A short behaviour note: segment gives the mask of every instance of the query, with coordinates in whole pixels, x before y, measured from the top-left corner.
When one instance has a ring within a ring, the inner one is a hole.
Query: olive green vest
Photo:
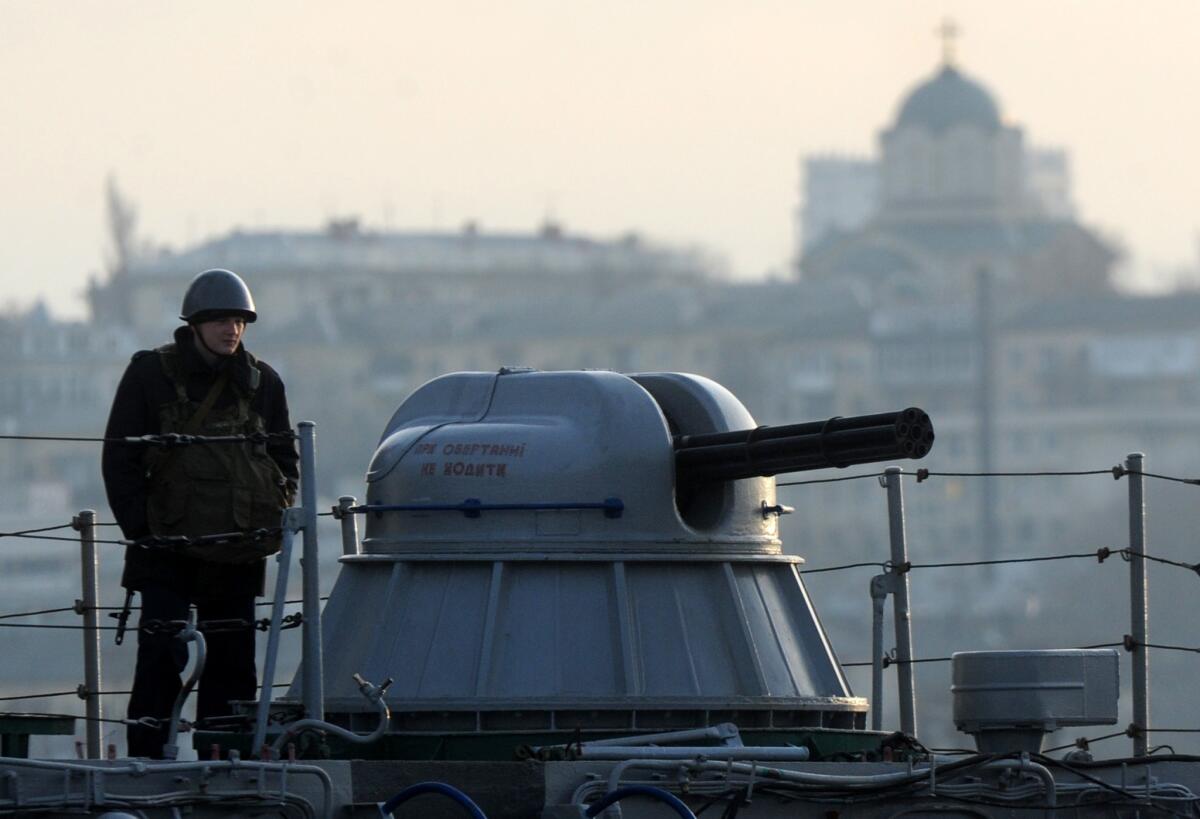
[[[152,534],[162,536],[193,536],[280,527],[282,510],[288,505],[286,481],[276,462],[267,454],[265,443],[195,443],[168,448],[148,447],[145,459],[148,482],[147,521]],[[260,433],[265,431],[264,419],[249,407],[262,375],[247,352],[253,373],[249,393],[230,382],[224,387],[235,391],[236,402],[207,412],[198,425],[194,422],[202,405],[187,396],[186,375],[175,343],[154,350],[175,388],[176,400],[163,405],[158,412],[162,432],[215,436]],[[280,550],[280,538],[276,536],[257,541],[248,539],[237,542],[187,546],[181,550],[184,555],[220,563],[248,563]]]

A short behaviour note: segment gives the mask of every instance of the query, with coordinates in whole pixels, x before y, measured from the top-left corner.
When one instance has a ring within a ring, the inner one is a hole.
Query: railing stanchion
[[[883,638],[885,606],[889,583],[887,575],[877,575],[870,580],[870,595],[872,600],[872,671],[870,713],[871,711],[871,730],[882,731],[883,699]]]
[[[1146,756],[1148,747],[1149,705],[1149,657],[1146,645],[1148,638],[1148,590],[1146,550],[1144,483],[1144,453],[1130,453],[1125,463],[1129,485],[1129,521],[1131,633],[1133,644],[1131,649],[1133,708],[1132,718],[1133,756]]]
[[[318,548],[315,434],[315,423],[303,420],[299,426],[301,479],[300,483],[304,525],[302,558],[303,600],[303,656],[302,693],[305,717],[324,721],[323,694],[323,659],[320,608],[319,552]]]
[[[357,505],[356,497],[347,495],[339,497],[339,502],[335,512],[335,517],[339,518],[341,523],[343,555],[356,555],[360,553],[358,536],[357,517],[354,513],[346,511]]]
[[[908,562],[902,480],[903,470],[898,467],[888,467],[885,471],[885,485],[887,490],[891,560],[892,589],[894,606],[894,624],[896,635],[896,655],[901,732],[909,736],[916,736],[916,713],[911,620],[909,602],[909,582],[906,567]]]
[[[83,639],[85,680],[80,693],[85,702],[86,726],[86,754],[88,759],[102,759],[102,737],[100,720],[102,716],[100,641],[98,602],[98,558],[95,540],[95,527],[96,513],[92,510],[82,510],[72,521],[72,527],[80,532],[81,554],[81,598],[77,607],[84,619]]]

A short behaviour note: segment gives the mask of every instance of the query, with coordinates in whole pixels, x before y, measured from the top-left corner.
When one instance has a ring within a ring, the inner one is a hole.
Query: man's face
[[[229,316],[197,323],[194,326],[208,350],[220,355],[231,355],[235,353],[241,341],[246,325],[245,318]]]

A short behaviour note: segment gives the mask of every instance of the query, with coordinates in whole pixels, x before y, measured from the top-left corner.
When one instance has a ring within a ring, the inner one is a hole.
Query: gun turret
[[[430,381],[408,397],[389,421],[367,473],[365,538],[346,555],[324,619],[326,632],[360,636],[325,643],[325,667],[366,669],[397,679],[392,694],[408,712],[389,731],[512,739],[511,746],[540,731],[571,743],[576,732],[609,735],[637,727],[687,728],[712,714],[736,713],[746,730],[787,730],[792,726],[865,729],[867,701],[853,696],[800,581],[800,547],[784,552],[774,474],[925,455],[933,439],[932,424],[921,410],[758,428],[752,415],[730,391],[705,377],[683,373],[543,372],[504,370],[498,373],[456,373]],[[347,676],[333,675],[326,680],[326,712],[344,721],[371,710]]]
[[[899,458],[921,459],[929,452],[934,440],[933,426],[928,415],[920,408],[908,408],[901,411],[850,417],[835,417],[828,420],[726,432],[675,436],[674,441],[677,483],[684,486],[707,482],[724,481],[892,460]]]

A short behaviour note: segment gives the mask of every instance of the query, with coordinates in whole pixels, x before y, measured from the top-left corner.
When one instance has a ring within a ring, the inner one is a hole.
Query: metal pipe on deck
[[[368,734],[359,734],[337,725],[320,720],[309,718],[304,718],[286,725],[270,747],[270,758],[278,758],[280,750],[288,740],[306,730],[312,729],[336,736],[350,742],[365,744],[373,742],[383,736],[390,727],[391,713],[386,701],[386,689],[394,682],[390,677],[379,686],[374,685],[357,674],[351,675],[359,687],[360,692],[375,709],[379,716],[379,721],[373,731]]]
[[[197,613],[193,609],[189,611],[187,624],[174,638],[185,643],[195,643],[192,672],[183,683],[175,699],[169,721],[168,731],[163,750],[163,759],[175,760],[178,755],[178,736],[183,707],[188,697],[203,674],[207,659],[206,641],[203,633],[198,630],[195,618]]]
[[[193,773],[198,774],[197,785],[208,780],[215,772],[227,772],[230,776],[243,775],[258,780],[256,796],[286,794],[286,777],[306,774],[316,777],[320,784],[323,802],[318,815],[324,819],[334,819],[334,796],[333,783],[329,773],[317,765],[286,762],[245,761],[240,759],[191,761],[159,761],[140,759],[97,765],[80,762],[6,758],[4,764],[6,768],[28,769],[62,774],[63,781],[69,783],[72,778],[86,781],[100,772],[109,780],[117,776],[127,776],[141,779],[157,773],[169,773],[177,776]],[[103,780],[82,793],[65,791],[65,801],[69,802],[73,799],[87,811],[96,807],[92,801],[96,793],[105,793]],[[272,792],[267,788],[265,778],[257,775],[267,771],[280,774],[281,792]],[[155,807],[155,799],[161,799],[163,808],[170,808],[170,795],[149,796],[144,803]]]
[[[255,732],[251,748],[252,752],[259,753],[265,742],[271,704],[280,636],[296,527],[301,522],[300,515],[294,514],[303,511],[292,508],[284,511],[282,520],[281,549],[276,557],[277,565],[276,582],[261,684],[256,712]]]
[[[725,722],[702,728],[616,737],[607,739],[591,740],[573,744],[586,748],[610,746],[645,746],[698,741],[708,739],[719,739],[726,747],[742,746],[739,728],[735,723]],[[541,748],[534,748],[535,753]]]
[[[775,746],[592,746],[585,745],[577,747],[577,759],[592,760],[617,761],[630,759],[643,760],[694,760],[698,759],[756,761],[806,761],[811,757],[808,747]]]

